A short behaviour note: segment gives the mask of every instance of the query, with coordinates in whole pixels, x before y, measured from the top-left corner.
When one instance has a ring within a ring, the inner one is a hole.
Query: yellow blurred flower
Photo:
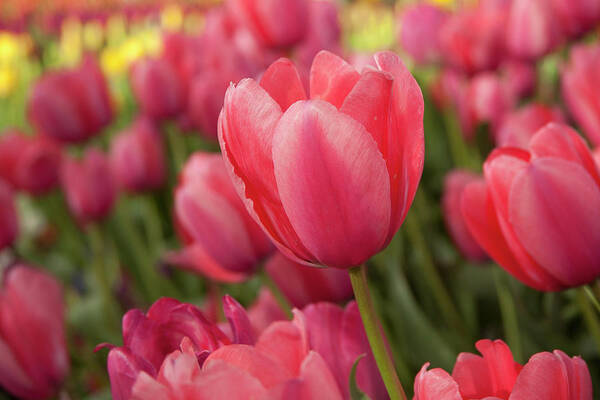
[[[346,8],[345,13],[342,20],[346,28],[347,35],[346,39],[351,48],[357,51],[372,51],[389,48],[395,43],[395,24],[394,13],[391,8],[375,4],[367,3],[356,3]]]
[[[125,71],[128,65],[122,54],[122,53],[118,47],[107,47],[101,52],[100,57],[100,62],[102,70],[108,75],[111,76],[119,75]]]
[[[106,27],[106,40],[109,45],[118,45],[126,37],[127,31],[126,25],[126,21],[125,17],[121,14],[115,14],[110,16],[107,22]]]
[[[189,34],[197,34],[201,33],[204,27],[205,20],[203,15],[197,12],[190,12],[185,15],[183,26],[184,31]]]
[[[147,29],[139,33],[139,38],[143,46],[144,52],[152,56],[158,55],[162,49],[162,36],[161,32],[157,29]]]
[[[8,64],[13,62],[20,58],[21,55],[19,39],[18,36],[8,32],[0,32],[0,64]]]
[[[180,7],[174,4],[170,4],[163,9],[161,13],[161,26],[167,30],[175,31],[181,29],[183,22],[183,13]]]
[[[104,37],[104,32],[101,24],[97,21],[90,21],[85,23],[83,27],[83,43],[85,49],[95,51],[99,50],[102,45]]]
[[[0,98],[5,98],[9,96],[14,90],[17,86],[18,82],[18,76],[17,69],[13,67],[0,65]]]
[[[80,21],[76,18],[67,18],[63,23],[61,27],[60,46],[60,60],[61,64],[69,66],[75,65],[80,61],[82,52],[82,26]]]

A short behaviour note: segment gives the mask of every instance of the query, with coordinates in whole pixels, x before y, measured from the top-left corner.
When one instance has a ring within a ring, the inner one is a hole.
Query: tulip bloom
[[[600,20],[600,3],[595,0],[551,0],[550,2],[555,19],[564,34],[571,38],[575,38],[585,33],[589,30],[594,28]]]
[[[0,251],[14,242],[18,234],[19,228],[13,192],[9,185],[0,178]]]
[[[404,9],[400,18],[400,34],[399,40],[404,50],[408,53],[419,63],[425,63],[438,61],[441,52],[439,31],[450,15],[440,8],[430,4],[421,3],[410,6]]]
[[[511,351],[503,341],[480,340],[475,344],[482,356],[469,353],[460,353],[451,375],[439,368],[428,370],[429,363],[425,364],[415,379],[414,386],[415,395],[413,400],[442,400],[487,399],[525,400],[542,399],[571,400],[592,400],[592,386],[590,374],[585,361],[578,356],[571,358],[558,349],[552,353],[546,352],[534,354],[523,367],[514,361]]]
[[[353,293],[349,277],[345,271],[333,269],[309,268],[293,261],[278,252],[269,259],[265,266],[266,271],[286,297],[294,307],[303,307],[307,304],[322,301],[340,302],[351,298]]]
[[[486,123],[490,124],[492,131],[496,129],[506,114],[513,106],[516,100],[507,89],[499,76],[491,72],[479,73],[469,81],[468,86],[464,95],[468,114],[472,121],[467,124],[463,122],[463,126],[476,126],[477,124]]]
[[[495,142],[498,147],[516,147],[526,149],[531,138],[537,131],[548,123],[552,122],[556,122],[560,123],[564,122],[564,117],[560,109],[556,107],[552,108],[539,103],[531,103],[518,110],[511,112],[505,117],[495,135]]]
[[[326,50],[338,54],[342,54],[341,39],[341,29],[338,14],[338,9],[336,4],[328,0],[313,0],[309,2],[310,11],[307,32],[302,42],[297,45],[295,49],[295,58],[300,66],[306,66],[307,73],[313,60],[320,50]]]
[[[306,95],[297,71],[288,59],[280,59],[269,67],[259,83],[247,78],[228,89],[219,121],[219,142],[231,177],[249,212],[285,255],[300,263],[319,264],[340,268],[350,268],[361,264],[387,245],[402,223],[413,199],[422,173],[424,152],[423,121],[423,97],[417,84],[395,53],[383,52],[374,55],[375,67],[365,68],[361,75],[349,64],[334,54],[324,51],[315,56],[310,73],[310,99]]]
[[[571,51],[568,64],[563,70],[561,78],[562,94],[569,111],[575,120],[580,126],[594,145],[600,145],[600,94],[596,89],[600,83],[600,46],[596,45],[591,46],[579,45],[573,47]]]
[[[60,147],[46,138],[38,136],[34,137],[29,137],[17,131],[8,131],[0,136],[0,177],[4,179],[17,189],[22,190],[34,195],[42,194],[54,188],[58,182],[59,168],[61,160],[61,151]]]
[[[469,231],[461,210],[461,197],[464,189],[467,185],[480,179],[479,175],[463,170],[454,170],[447,175],[444,181],[444,190],[442,200],[442,209],[445,222],[451,237],[461,253],[466,259],[476,262],[480,262],[487,259],[487,255],[483,249],[479,246]]]
[[[84,141],[96,134],[112,120],[112,106],[106,81],[94,59],[86,58],[79,68],[49,73],[45,75],[35,85],[28,101],[27,110],[28,118],[40,133],[59,141],[68,143]]]
[[[169,257],[170,262],[184,266],[217,281],[236,282],[245,279],[255,271],[262,259],[271,253],[273,246],[257,224],[252,220],[236,193],[227,173],[221,155],[198,152],[191,156],[180,175],[179,184],[175,191],[174,213],[179,235],[185,245],[182,251]]]
[[[584,285],[600,277],[600,173],[586,144],[576,132],[567,126],[550,123],[536,133],[530,141],[527,150],[508,147],[497,149],[491,153],[484,164],[485,182],[470,183],[463,191],[462,211],[471,232],[477,241],[495,261],[522,282],[538,290],[551,291]]]
[[[39,270],[20,264],[8,268],[5,273],[0,294],[0,348],[2,352],[0,359],[0,386],[18,398],[28,400],[48,399],[56,395],[69,371],[69,360],[66,345],[64,327],[64,307],[61,288],[54,278]]]
[[[548,4],[548,0],[513,0],[511,4],[506,28],[507,32],[507,48],[512,55],[518,58],[529,60],[534,60],[541,57],[552,50],[560,42],[560,32],[555,20],[555,16]]]
[[[117,183],[122,187],[132,192],[137,192],[159,188],[164,184],[166,173],[164,150],[160,133],[149,119],[139,118],[130,128],[115,138],[111,146],[111,162]]]
[[[81,160],[66,158],[63,163],[61,171],[61,181],[70,210],[80,225],[84,225],[88,223],[102,219],[108,215],[112,209],[116,196],[116,187],[108,159],[102,152],[93,148],[89,148]]]

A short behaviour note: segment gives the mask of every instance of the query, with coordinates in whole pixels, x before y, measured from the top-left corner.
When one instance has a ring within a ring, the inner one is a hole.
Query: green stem
[[[494,268],[494,277],[499,304],[506,338],[516,360],[520,362],[522,359],[522,350],[518,320],[515,304],[512,294],[499,268]]]
[[[261,275],[262,283],[268,288],[275,298],[278,304],[290,320],[293,317],[292,308],[290,304],[277,285],[268,274],[264,268]]]
[[[349,270],[349,274],[355,297],[357,303],[368,340],[379,370],[391,400],[406,400],[406,396],[400,381],[398,378],[392,359],[386,348],[385,339],[385,335],[378,320],[369,291],[366,275],[366,266],[362,265]]]
[[[465,168],[478,167],[481,162],[472,158],[472,155],[462,134],[459,123],[455,115],[454,110],[448,109],[443,112],[444,120],[449,140],[450,151],[456,168]]]
[[[588,327],[589,332],[595,340],[599,350],[600,350],[600,322],[597,315],[594,311],[590,301],[584,289],[580,287],[577,290],[577,300],[578,302],[585,321]]]
[[[174,124],[170,123],[166,127],[171,156],[173,163],[172,171],[174,176],[176,177],[184,163],[186,158],[186,154],[185,139],[175,126]]]
[[[600,313],[600,303],[593,290],[590,286],[591,285],[586,285],[582,287],[584,288],[583,289],[588,297],[589,297],[590,302],[594,305],[595,309]]]

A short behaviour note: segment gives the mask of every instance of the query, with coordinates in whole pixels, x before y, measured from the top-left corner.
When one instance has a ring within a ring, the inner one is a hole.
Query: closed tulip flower
[[[137,192],[160,188],[164,183],[166,174],[165,169],[165,161],[163,144],[161,135],[151,120],[142,117],[135,121],[132,126],[115,138],[111,146],[111,162],[117,183],[128,191]]]
[[[37,269],[21,264],[10,267],[5,273],[0,291],[0,346],[2,353],[0,360],[0,386],[16,397],[27,400],[39,400],[52,398],[56,395],[69,371],[69,360],[65,341],[64,320],[64,308],[61,287],[52,277]]]
[[[596,89],[600,84],[600,45],[584,46],[586,45],[579,45],[573,47],[570,54],[568,63],[562,72],[561,80],[562,94],[568,109],[570,113],[589,139],[595,145],[600,145],[600,94]]]
[[[116,187],[108,159],[101,151],[92,148],[86,151],[81,160],[66,158],[63,163],[61,170],[61,182],[70,211],[81,225],[100,220],[107,216],[111,212],[116,196]]]
[[[460,353],[451,375],[439,368],[428,370],[429,363],[425,364],[415,379],[414,387],[415,395],[413,400],[441,400],[488,399],[524,400],[542,399],[565,400],[592,400],[592,386],[590,374],[585,361],[579,357],[571,358],[561,351],[537,353],[523,366],[514,361],[511,351],[503,341],[480,340],[475,344],[482,356],[469,353]]]
[[[315,56],[310,73],[310,98],[306,94],[295,67],[289,60],[281,59],[271,65],[258,83],[249,78],[228,89],[219,121],[219,141],[231,177],[249,212],[285,255],[298,262],[346,268],[360,265],[387,245],[402,223],[414,197],[422,173],[424,152],[423,121],[423,99],[419,86],[397,56],[389,51],[374,54],[375,67],[365,68],[361,74],[337,55],[324,51]]]
[[[15,189],[22,190],[34,195],[46,193],[57,185],[61,158],[61,150],[59,146],[45,137],[40,136],[30,137],[16,131],[9,131],[0,136],[0,176],[12,185]]]
[[[414,58],[419,63],[435,62],[439,60],[441,51],[440,48],[440,38],[439,31],[448,18],[449,14],[435,5],[424,3],[419,3],[403,9],[400,18],[400,32],[399,37],[402,48]]]
[[[551,123],[539,130],[532,138],[526,150],[508,147],[497,149],[491,153],[484,164],[485,182],[470,183],[463,191],[462,211],[471,232],[480,245],[497,263],[522,282],[538,290],[553,291],[587,284],[600,277],[600,173],[586,144],[576,132],[567,126]]]
[[[479,246],[471,234],[467,226],[461,210],[461,198],[464,188],[471,183],[483,178],[471,172],[464,170],[454,170],[447,175],[444,181],[444,189],[442,201],[442,209],[445,222],[451,237],[463,256],[470,261],[479,262],[487,259],[487,255],[483,249]]]
[[[550,1],[556,24],[557,22],[560,27],[562,32],[570,38],[576,38],[584,34],[589,30],[593,29],[600,20],[600,3],[595,0],[552,0]]]
[[[541,57],[552,50],[560,41],[560,30],[556,22],[554,13],[546,0],[514,0],[511,4],[506,29],[507,48],[513,57],[529,60],[534,60]]]
[[[564,123],[564,117],[560,109],[556,107],[549,107],[545,105],[537,103],[531,103],[523,107],[506,115],[495,135],[495,142],[498,147],[517,147],[526,149],[531,138],[537,131],[548,123],[553,122]]]
[[[19,228],[17,215],[13,192],[11,188],[7,183],[0,179],[0,251],[6,247],[12,245],[18,234]]]
[[[175,201],[174,210],[177,229],[186,248],[181,251],[168,257],[171,262],[181,265],[217,281],[232,282],[243,280],[254,272],[262,260],[272,252],[273,246],[257,224],[252,220],[238,196],[227,174],[225,165],[220,155],[198,152],[190,157],[181,174],[178,186],[175,191]]]
[[[28,117],[31,122],[40,133],[59,141],[68,143],[84,141],[96,134],[112,120],[112,105],[105,79],[95,60],[89,56],[78,68],[48,73],[41,78],[34,86],[29,98],[27,108]]]
[[[351,298],[353,293],[349,277],[345,270],[329,269],[308,268],[289,259],[277,251],[268,261],[265,266],[267,272],[279,288],[294,307],[303,307],[310,303],[322,301],[340,302]]]

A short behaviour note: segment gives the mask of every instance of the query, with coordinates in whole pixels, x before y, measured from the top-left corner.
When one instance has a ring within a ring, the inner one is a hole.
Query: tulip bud
[[[511,4],[506,28],[507,30],[507,46],[512,55],[518,58],[534,60],[541,57],[553,49],[560,42],[560,32],[551,9],[548,5],[548,1],[544,0],[513,0]]]
[[[231,76],[224,74],[220,71],[211,71],[209,70],[191,80],[188,95],[187,112],[186,114],[192,126],[199,129],[204,137],[211,139],[216,140],[217,136],[217,127],[218,117],[223,104],[223,97],[228,86],[231,81],[238,81]]]
[[[69,362],[65,339],[64,324],[64,307],[60,285],[50,276],[39,270],[20,264],[9,268],[5,273],[0,294],[0,345],[2,352],[0,359],[0,386],[18,398],[29,400],[49,399],[56,394],[69,371]]]
[[[48,73],[41,78],[34,86],[27,105],[28,118],[39,132],[61,142],[81,142],[100,132],[112,119],[112,108],[107,85],[102,73],[94,59],[86,58],[79,68]]]
[[[61,157],[60,147],[46,138],[38,136],[34,137],[28,137],[16,131],[9,131],[0,136],[0,176],[18,190],[22,190],[34,195],[43,194],[57,186]]]
[[[14,242],[18,234],[19,229],[16,208],[12,189],[0,178],[0,251]]]
[[[503,63],[500,67],[501,79],[502,83],[506,88],[507,93],[514,99],[520,99],[528,96],[532,94],[535,88],[537,77],[535,67],[529,63],[510,60]]]
[[[438,61],[441,53],[440,46],[439,31],[448,18],[448,13],[433,5],[425,3],[419,3],[403,9],[400,18],[400,34],[399,40],[404,50],[408,53],[419,63],[428,63]]]
[[[589,30],[594,28],[600,20],[600,3],[595,0],[550,0],[553,13],[555,19],[552,23],[558,23],[562,32],[570,38],[576,38],[584,34]]]
[[[252,219],[237,195],[227,173],[221,155],[197,152],[190,157],[181,174],[178,186],[175,191],[175,200],[174,211],[177,229],[185,247],[181,252],[169,256],[170,262],[180,265],[219,281],[232,282],[243,280],[254,272],[263,258],[270,254],[273,248],[271,243]]]
[[[322,50],[314,59],[310,75],[310,99],[308,99],[296,68],[289,60],[281,59],[272,64],[258,83],[250,78],[228,88],[219,121],[219,142],[232,180],[248,211],[284,254],[297,262],[343,268],[350,268],[361,264],[387,245],[402,223],[413,199],[422,173],[424,149],[423,130],[423,98],[419,87],[398,56],[388,51],[374,54],[375,68],[364,69],[361,75],[348,63],[331,53]]]
[[[498,76],[494,73],[486,72],[477,75],[470,80],[465,96],[467,102],[468,112],[473,121],[472,126],[482,123],[489,123],[493,131],[496,129],[506,114],[512,107],[516,100],[508,92]]]
[[[542,104],[532,103],[512,112],[505,117],[495,135],[495,142],[498,147],[517,147],[526,149],[531,138],[538,130],[550,122],[564,122],[563,114],[559,108],[551,108]]]
[[[266,271],[293,306],[299,308],[311,303],[315,303],[321,301],[340,302],[351,298],[353,293],[348,275],[344,270],[311,268],[297,263],[289,259],[282,254],[278,252],[269,259],[265,266]]]
[[[108,215],[112,209],[116,196],[116,187],[108,159],[101,151],[93,148],[86,151],[81,161],[66,157],[61,168],[61,182],[70,210],[80,225],[84,225],[88,223],[102,219]]]
[[[161,187],[165,180],[165,162],[163,145],[160,133],[150,120],[142,117],[135,121],[130,128],[114,139],[111,148],[111,162],[117,183],[128,191],[137,192],[156,189]]]

